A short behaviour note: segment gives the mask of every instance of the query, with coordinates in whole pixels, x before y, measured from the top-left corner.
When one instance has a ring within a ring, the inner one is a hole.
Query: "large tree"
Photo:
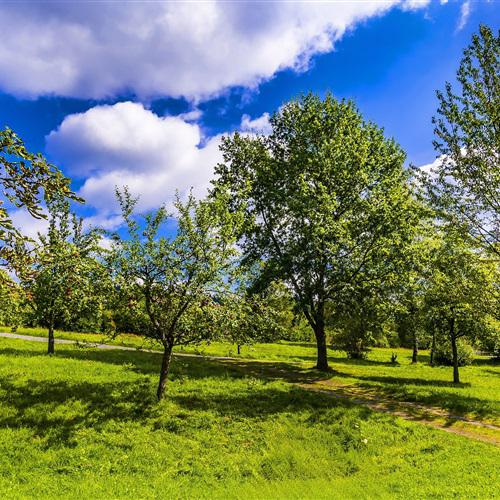
[[[184,204],[179,199],[175,204],[178,213],[174,220],[177,226],[169,238],[165,233],[165,223],[170,216],[164,207],[139,218],[134,212],[137,201],[126,189],[118,195],[127,229],[127,236],[114,235],[114,243],[109,262],[118,293],[130,308],[138,333],[159,343],[164,348],[157,391],[158,400],[163,398],[168,377],[173,347],[180,345],[194,344],[213,339],[220,331],[221,306],[220,299],[228,289],[227,275],[235,253],[229,222],[235,222],[233,216],[223,221],[225,210],[222,203],[218,205],[195,201],[191,195]]]
[[[247,262],[262,261],[261,269],[257,281],[264,285],[280,278],[286,283],[314,332],[317,344],[317,369],[328,370],[325,324],[326,307],[340,307],[349,301],[346,297],[362,283],[366,286],[393,271],[398,262],[396,249],[405,241],[413,215],[409,208],[412,202],[403,165],[405,154],[393,140],[384,137],[383,131],[374,124],[364,120],[352,101],[339,101],[329,95],[323,100],[317,96],[310,94],[285,105],[271,118],[272,133],[268,136],[246,136],[238,134],[225,138],[221,146],[225,161],[217,166],[212,197],[225,196],[232,210],[242,210],[246,215],[240,242]]]
[[[435,174],[434,182],[430,184],[432,197],[444,216],[455,224],[460,226],[477,242],[490,251],[500,256],[500,34],[481,24],[479,33],[474,35],[471,44],[466,48],[457,73],[458,91],[450,83],[446,83],[444,91],[437,91],[439,102],[438,114],[433,120],[436,138],[434,145],[441,156]]]

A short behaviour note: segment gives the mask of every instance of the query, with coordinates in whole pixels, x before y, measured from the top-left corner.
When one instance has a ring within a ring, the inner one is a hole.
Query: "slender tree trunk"
[[[455,321],[453,317],[450,321],[450,337],[452,350],[453,364],[453,382],[456,384],[460,383],[459,375],[458,356],[457,341],[454,325]]]
[[[412,363],[414,364],[418,362],[418,338],[416,333],[414,330],[413,335],[413,344],[412,359]]]
[[[55,344],[54,331],[54,327],[53,323],[49,323],[48,334],[48,354],[54,354],[55,352]]]
[[[170,367],[172,352],[172,346],[169,344],[164,344],[164,352],[163,354],[161,368],[159,382],[157,390],[157,398],[159,401],[163,398],[168,377]]]
[[[434,367],[434,357],[436,341],[436,335],[435,328],[433,328],[432,333],[432,339],[430,357],[430,366]]]

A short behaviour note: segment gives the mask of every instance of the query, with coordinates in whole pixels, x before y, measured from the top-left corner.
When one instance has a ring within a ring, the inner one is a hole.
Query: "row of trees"
[[[158,342],[164,348],[157,397],[163,396],[174,346],[225,338],[240,344],[256,339],[272,339],[283,335],[296,321],[308,324],[317,344],[317,369],[328,370],[328,333],[353,356],[362,356],[369,344],[391,324],[412,342],[416,362],[419,342],[426,336],[439,343],[450,342],[455,382],[459,382],[459,338],[480,339],[498,349],[499,293],[499,130],[499,38],[483,25],[466,52],[458,73],[462,94],[455,94],[449,84],[438,96],[440,103],[436,124],[436,147],[441,156],[437,171],[426,174],[404,167],[405,153],[395,141],[384,136],[383,130],[363,118],[353,102],[309,94],[287,104],[271,117],[271,134],[251,136],[235,134],[222,140],[223,162],[217,166],[212,190],[205,201],[176,199],[175,230],[169,234],[164,225],[173,217],[163,208],[140,217],[135,213],[136,201],[126,189],[117,192],[126,226],[112,237],[111,249],[103,250],[98,244],[104,233],[99,230],[83,231],[82,221],[70,213],[68,182],[52,167],[27,152],[17,138],[17,149],[3,146],[6,187],[19,169],[33,180],[33,198],[14,190],[9,200],[29,206],[34,216],[40,216],[36,194],[43,187],[50,219],[49,232],[34,243],[6,236],[2,254],[19,279],[7,284],[12,294],[28,305],[35,321],[49,329],[49,352],[53,352],[53,333],[55,325],[94,323],[105,329],[130,330]],[[2,227],[13,233],[5,216]],[[1,137],[12,138],[10,130]]]

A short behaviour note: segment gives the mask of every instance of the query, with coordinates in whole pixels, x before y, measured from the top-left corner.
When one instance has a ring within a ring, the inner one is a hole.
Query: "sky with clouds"
[[[269,115],[287,100],[309,91],[354,99],[365,116],[379,124],[406,149],[409,163],[420,165],[434,162],[431,119],[436,107],[435,91],[453,78],[463,50],[482,21],[498,30],[500,14],[497,1],[450,1],[413,0],[290,2],[206,1],[202,2],[38,1],[0,2],[0,127],[9,126],[23,138],[30,149],[40,151],[73,179],[73,186],[88,202],[77,210],[92,223],[112,230],[119,224],[114,196],[115,186],[128,185],[133,193],[141,194],[140,208],[146,210],[171,201],[177,188],[182,194],[193,188],[196,195],[204,196],[215,165],[221,158],[218,148],[222,135],[238,130],[246,132],[267,132]],[[43,223],[33,221],[21,211],[15,212],[13,220],[33,235]]]

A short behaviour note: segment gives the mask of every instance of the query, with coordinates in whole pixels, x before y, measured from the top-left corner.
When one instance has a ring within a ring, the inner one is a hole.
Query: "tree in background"
[[[432,318],[438,331],[441,335],[440,342],[448,341],[451,348],[454,383],[460,383],[459,370],[459,339],[467,339],[473,341],[484,334],[489,327],[491,317],[495,314],[500,299],[498,288],[499,281],[498,264],[488,259],[482,259],[480,254],[469,246],[463,239],[460,233],[448,227],[433,255],[433,271],[425,298],[427,315]]]
[[[4,271],[0,269],[0,325],[10,326],[14,328],[18,325],[21,315],[22,291],[17,283]]]
[[[50,164],[39,154],[33,154],[27,150],[22,140],[11,130],[7,128],[0,131],[0,180],[5,198],[16,207],[24,207],[34,218],[46,218],[41,205],[42,200],[48,201],[54,196],[71,198],[79,200],[70,189],[70,180],[64,176],[57,168]],[[4,262],[20,256],[19,247],[17,252],[10,248],[22,237],[13,225],[5,205],[4,200],[0,200],[0,257]]]
[[[465,49],[457,74],[459,90],[456,94],[450,83],[446,83],[445,90],[437,92],[439,102],[438,115],[434,119],[436,139],[434,143],[436,149],[442,156],[430,186],[430,191],[433,201],[446,219],[461,227],[481,246],[499,256],[500,252],[500,33],[495,34],[488,26],[481,25],[479,33],[473,36],[471,45]]]
[[[236,345],[238,355],[241,355],[241,347],[259,342],[275,342],[285,337],[289,329],[293,327],[293,314],[288,301],[289,295],[285,287],[278,283],[274,283],[260,293],[256,293],[251,290],[243,288],[221,298],[221,304],[224,308],[224,314],[221,334],[220,338]]]
[[[39,234],[39,241],[34,243],[34,247],[26,252],[30,255],[27,265],[16,269],[29,309],[31,318],[34,323],[48,328],[48,354],[54,353],[54,330],[56,326],[71,323],[71,319],[83,317],[88,314],[95,313],[102,307],[101,301],[105,292],[100,290],[106,282],[105,268],[96,259],[100,235],[95,231],[83,231],[82,219],[71,213],[68,200],[63,198],[53,198],[48,202],[49,228],[46,234]]]
[[[325,326],[327,306],[334,308],[350,301],[349,294],[361,286],[381,279],[399,265],[397,251],[408,239],[413,227],[412,202],[403,163],[406,155],[394,141],[385,138],[382,130],[372,123],[364,121],[352,101],[338,101],[329,94],[324,100],[310,94],[282,107],[271,119],[272,131],[270,135],[249,137],[236,134],[223,140],[222,149],[225,161],[216,167],[217,176],[211,196],[215,199],[221,195],[229,201],[231,211],[241,210],[246,214],[240,241],[246,262],[263,261],[259,279],[263,284],[283,280],[292,291],[297,304],[314,332],[317,345],[317,369],[328,370]]]
[[[411,345],[412,351],[412,363],[417,363],[419,346],[424,341],[429,341],[429,330],[431,326],[426,316],[425,305],[425,299],[433,271],[433,253],[439,246],[439,233],[428,217],[430,211],[421,206],[421,217],[413,240],[406,249],[406,255],[397,277],[395,289],[395,315],[399,337],[403,345]]]
[[[132,313],[136,315],[136,332],[163,345],[163,354],[157,396],[159,400],[163,398],[169,372],[173,346],[193,344],[211,340],[219,334],[223,309],[217,299],[228,291],[229,284],[227,278],[236,251],[230,227],[237,224],[237,215],[230,216],[222,204],[198,202],[190,195],[184,204],[177,198],[176,234],[170,237],[162,236],[163,226],[169,216],[165,208],[146,214],[140,223],[134,212],[137,202],[126,189],[117,193],[128,232],[126,239],[114,234],[114,245],[109,257],[109,263],[115,284],[121,295],[125,297]]]
[[[344,351],[349,359],[366,359],[371,347],[376,346],[385,346],[389,344],[393,326],[393,311],[394,305],[391,299],[393,288],[391,284],[393,277],[389,275],[385,279],[378,282],[360,283],[343,297],[344,302],[340,304],[329,305],[327,309],[327,324],[331,328],[332,348]]]

